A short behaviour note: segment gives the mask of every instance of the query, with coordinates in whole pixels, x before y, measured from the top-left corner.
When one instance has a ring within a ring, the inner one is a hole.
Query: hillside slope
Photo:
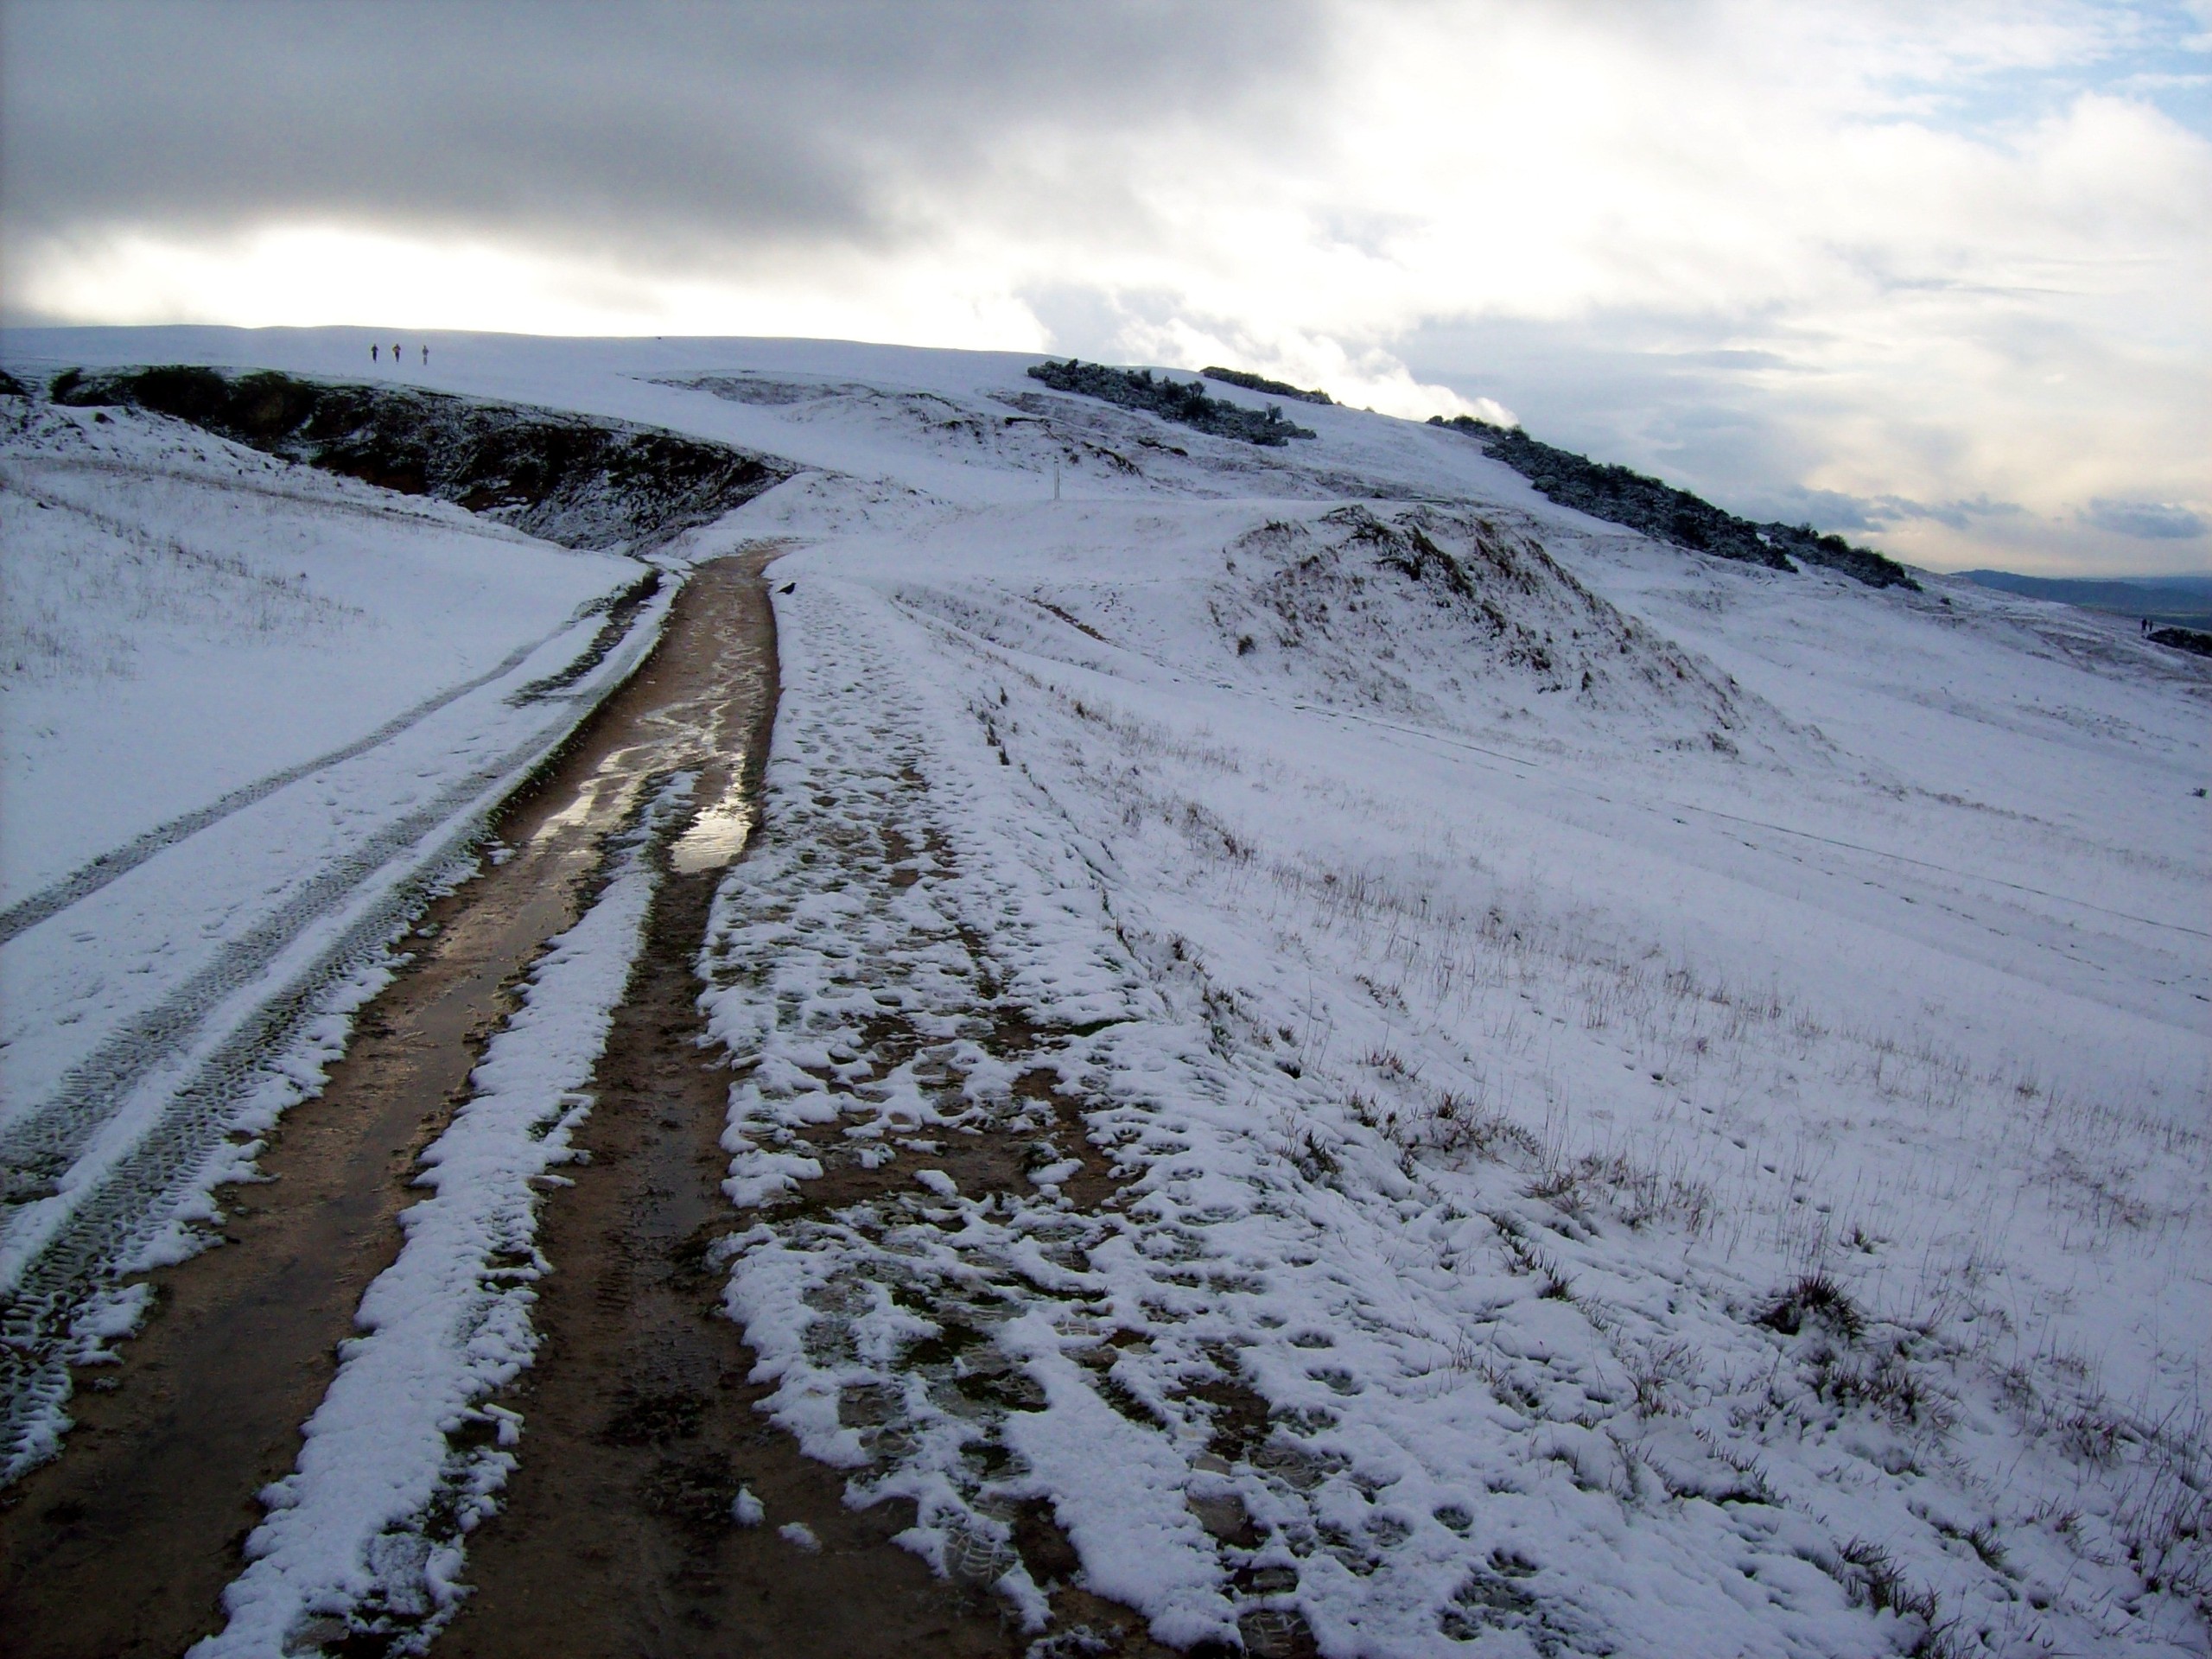
[[[2103,620],[1922,575],[1919,589],[1699,556],[1561,507],[1459,434],[1301,403],[1312,440],[1261,446],[1039,385],[1021,359],[797,342],[480,340],[442,343],[437,389],[670,428],[793,469],[716,531],[793,544],[772,568],[782,693],[754,843],[722,883],[699,960],[702,996],[731,1059],[727,1223],[709,1253],[779,1426],[845,1478],[849,1502],[911,1501],[907,1548],[1001,1605],[1044,1652],[1082,1651],[1066,1585],[1138,1608],[1159,1641],[1274,1655],[2196,1653],[2208,1643],[2206,1338],[2212,1327],[2212,924],[2206,818],[2212,668]],[[376,1543],[300,1604],[406,1643],[435,1632],[463,1546],[431,1530],[448,1502],[394,1510]],[[353,372],[353,338],[175,333],[11,340],[24,369],[198,355],[308,373]]]

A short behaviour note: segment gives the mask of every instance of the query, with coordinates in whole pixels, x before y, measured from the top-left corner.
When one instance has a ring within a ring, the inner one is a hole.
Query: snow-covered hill
[[[12,905],[99,855],[238,788],[349,743],[407,712],[426,689],[490,671],[518,648],[578,625],[575,613],[645,574],[628,562],[554,548],[472,514],[279,462],[177,422],[128,410],[61,409],[48,404],[27,411],[0,451],[0,512],[8,544],[9,833],[0,846],[0,901]]]
[[[1332,406],[1297,409],[1314,439],[1264,449],[1039,385],[1020,359],[791,341],[563,342],[458,337],[435,341],[435,388],[674,429],[800,468],[716,531],[795,542],[773,570],[783,692],[757,845],[725,882],[701,966],[733,1064],[728,1306],[778,1387],[777,1419],[869,1496],[914,1498],[913,1547],[1046,1631],[1053,1584],[1016,1546],[1015,1508],[1049,1503],[1093,1589],[1141,1609],[1164,1641],[1224,1640],[1259,1654],[2202,1652],[2206,1645],[2212,1057],[2212,670],[2095,618],[1930,577],[1921,592],[1701,558],[1557,508],[1459,435]],[[199,360],[361,379],[366,336],[149,331],[10,336],[10,366]],[[288,639],[363,638],[381,612],[311,575],[262,600]],[[507,577],[513,625],[474,646],[489,664],[539,626]],[[147,426],[198,467],[261,463]],[[437,534],[520,544],[444,513]]]

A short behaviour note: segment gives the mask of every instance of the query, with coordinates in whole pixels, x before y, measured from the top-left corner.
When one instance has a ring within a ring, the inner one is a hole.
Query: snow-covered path
[[[1491,1040],[1462,1048],[1408,976],[1447,918],[1444,893],[1374,893],[1377,868],[1294,870],[1282,830],[1228,817],[1218,793],[1173,791],[1283,764],[1241,729],[1146,721],[1089,673],[944,625],[953,605],[887,574],[891,594],[831,574],[853,563],[828,550],[785,563],[797,591],[779,602],[785,690],[760,845],[732,879],[707,958],[717,1030],[740,1058],[731,1194],[761,1217],[736,1243],[729,1305],[773,1378],[778,1417],[817,1456],[851,1468],[855,1500],[900,1493],[921,1506],[915,1547],[1042,1620],[1048,1601],[1010,1544],[1021,1504],[1045,1502],[1080,1551],[1089,1586],[1144,1610],[1162,1640],[1242,1639],[1256,1651],[1290,1651],[1308,1628],[1325,1652],[1447,1653],[1510,1631],[1541,1652],[1882,1653],[1934,1624],[1981,1623],[2004,1647],[2063,1627],[2111,1650],[2164,1651],[2183,1625],[2109,1617],[2078,1547],[2023,1516],[2083,1492],[2082,1474],[2023,1417],[2007,1424],[1997,1366],[1938,1304],[1889,1307],[1815,1238],[1828,1223],[1746,1237],[1758,1171],[1729,1192],[1685,1128],[1588,1142],[1558,1094],[1521,1106],[1512,1077],[1556,999],[1592,1020],[1590,969],[1479,922],[1460,944],[1499,995],[1458,1006]],[[1364,878],[1406,943],[1300,939],[1359,921],[1329,889]],[[1706,989],[1736,1033],[1809,1014]],[[1711,1039],[1681,1031],[1662,1058],[1694,1099]],[[1694,1007],[1665,1010],[1611,1065],[1661,1058],[1658,1026],[1701,1023]],[[1585,816],[1577,832],[1666,849],[1641,820]],[[1800,1130],[1792,1190],[1824,1162]],[[1952,1543],[1970,1535],[2005,1537],[1983,1560]]]

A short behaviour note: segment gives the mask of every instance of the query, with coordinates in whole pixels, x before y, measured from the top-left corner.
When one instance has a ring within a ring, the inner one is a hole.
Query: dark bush
[[[1333,405],[1333,400],[1325,391],[1303,389],[1247,372],[1217,366],[1209,366],[1201,372],[1205,378],[1250,391],[1318,405]]]
[[[1477,438],[1488,453],[1522,474],[1547,499],[1609,522],[1620,524],[1674,544],[1724,557],[1781,569],[1792,569],[1791,558],[1833,569],[1873,587],[1901,586],[1919,592],[1919,585],[1901,565],[1871,550],[1853,546],[1839,536],[1817,534],[1810,526],[1753,523],[1726,512],[1700,498],[1621,466],[1598,462],[1533,439],[1519,428],[1502,428],[1461,415],[1449,421],[1432,416],[1430,424],[1458,429]]]
[[[1149,370],[1131,371],[1083,363],[1071,358],[1064,363],[1049,360],[1028,368],[1027,374],[1055,390],[1087,396],[1160,416],[1206,433],[1266,447],[1282,447],[1292,438],[1312,439],[1318,434],[1285,420],[1277,407],[1257,412],[1207,396],[1202,379],[1186,384],[1154,376]]]
[[[2212,657],[2212,633],[2190,628],[2170,626],[2158,627],[2152,631],[2148,637],[2154,643],[2199,655]]]
[[[1827,1274],[1816,1273],[1804,1275],[1785,1291],[1776,1302],[1761,1314],[1757,1323],[1786,1334],[1796,1335],[1806,1324],[1817,1325],[1848,1342],[1859,1338],[1865,1329],[1865,1318],[1845,1291]]]

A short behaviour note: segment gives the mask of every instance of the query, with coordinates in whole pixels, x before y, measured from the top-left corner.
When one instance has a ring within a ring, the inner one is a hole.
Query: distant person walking
[[[401,361],[403,354],[403,346],[396,341],[392,347],[392,358],[396,365]]]
[[[379,361],[380,346],[372,342],[371,351],[372,362]]]
[[[428,345],[424,343],[421,348],[421,360],[423,365],[426,366],[428,363],[429,353]]]

